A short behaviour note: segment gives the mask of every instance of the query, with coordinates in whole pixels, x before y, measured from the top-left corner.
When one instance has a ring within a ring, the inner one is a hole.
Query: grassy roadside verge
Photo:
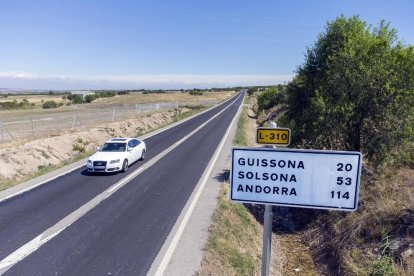
[[[58,164],[54,165],[50,164],[37,167],[37,171],[33,173],[9,179],[0,179],[0,191],[4,190],[11,187],[51,172],[66,166],[83,159],[91,155],[96,151],[92,150],[85,150],[85,146],[82,141],[74,141],[72,148],[76,154],[72,157],[62,161]],[[211,106],[207,106],[199,105],[197,106],[185,106],[184,112],[177,112],[171,119],[170,123],[155,126],[145,131],[139,132],[135,135],[140,136],[149,133],[162,128],[170,124],[180,121],[196,114],[200,113]]]
[[[233,203],[229,200],[229,190],[228,179],[229,175],[227,171],[223,185],[220,192],[216,209],[213,215],[209,238],[206,245],[204,257],[198,275],[254,275],[260,273],[261,258],[260,254],[262,229],[255,219],[243,204]],[[238,146],[247,146],[246,129],[247,116],[246,107],[244,107],[241,112],[237,125],[235,137],[233,141],[233,145]]]
[[[209,238],[204,249],[204,257],[197,275],[260,275],[261,271],[262,235],[262,216],[263,212],[262,205],[232,203],[229,198],[228,171],[221,189],[216,208],[213,215]],[[302,232],[293,233],[282,229],[287,228],[286,223],[289,227],[291,217],[288,208],[275,208],[274,212],[271,261],[270,270],[270,275],[318,275],[309,249],[302,241]],[[256,146],[254,131],[257,125],[251,106],[245,106],[241,112],[233,142],[233,146]],[[255,98],[250,98],[248,102],[254,102]]]
[[[235,136],[233,141],[233,145],[238,146],[247,146],[246,131],[247,113],[246,108],[242,108],[240,116],[238,122]]]

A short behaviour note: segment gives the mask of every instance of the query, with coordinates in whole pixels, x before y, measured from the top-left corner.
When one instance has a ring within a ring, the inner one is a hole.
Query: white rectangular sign
[[[232,164],[230,181],[231,187],[231,200],[246,202],[296,207],[353,211],[357,209],[362,157],[360,152],[308,150],[251,148],[233,148],[232,155]]]

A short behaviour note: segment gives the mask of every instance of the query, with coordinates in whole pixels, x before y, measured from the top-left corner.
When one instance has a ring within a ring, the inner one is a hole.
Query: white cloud
[[[160,89],[200,88],[223,87],[242,86],[265,85],[270,85],[282,83],[290,81],[294,75],[217,75],[185,74],[167,74],[155,75],[149,74],[137,75],[133,74],[127,75],[80,76],[72,75],[43,75],[24,72],[0,72],[0,88],[48,89],[142,89]]]

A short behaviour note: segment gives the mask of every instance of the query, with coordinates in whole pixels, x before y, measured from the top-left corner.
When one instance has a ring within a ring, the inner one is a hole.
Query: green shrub
[[[266,109],[268,109],[274,106],[285,103],[285,93],[284,89],[280,89],[275,87],[270,87],[272,88],[267,88],[264,92],[257,97],[258,111],[260,112]]]
[[[192,90],[188,93],[191,95],[203,95],[203,91],[199,90]]]
[[[96,99],[97,97],[93,94],[89,94],[91,95],[86,95],[84,99],[85,104],[86,103],[90,103]]]
[[[248,96],[252,96],[257,90],[257,88],[255,87],[252,87],[248,88],[247,92]]]
[[[47,100],[49,101],[45,101],[42,106],[43,109],[47,109],[56,108],[58,107],[58,105],[55,101],[51,100]]]
[[[33,107],[33,103],[30,103],[27,99],[23,99],[23,100],[19,102],[16,100],[4,102],[0,102],[0,108],[3,109],[9,110],[12,109],[21,109]]]
[[[74,151],[78,151],[80,153],[86,152],[84,151],[86,150],[84,145],[83,144],[75,143],[72,146],[72,150]]]
[[[292,146],[362,151],[370,161],[379,164],[393,157],[398,159],[402,152],[414,152],[414,47],[405,45],[397,40],[396,31],[383,22],[373,29],[366,23],[355,16],[350,18],[340,17],[328,24],[325,32],[320,35],[314,46],[308,49],[305,63],[298,70],[298,74],[287,88],[287,110],[282,124],[292,129]]]

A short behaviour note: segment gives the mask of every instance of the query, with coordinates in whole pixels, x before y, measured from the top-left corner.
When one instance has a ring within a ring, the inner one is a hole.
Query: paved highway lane
[[[48,183],[36,189],[1,203],[0,204],[0,242],[0,260],[1,260],[51,226],[115,183],[127,175],[121,173],[109,175],[105,175],[92,178],[81,168]],[[149,138],[144,140],[147,144],[148,151],[144,162],[138,162],[131,166],[128,174],[176,142],[232,102],[230,101],[183,123]]]
[[[92,274],[115,273],[136,275],[146,272],[194,188],[242,100],[241,96],[232,106],[190,138],[91,211],[63,232],[7,272],[11,275],[21,275],[30,271],[30,275],[43,275],[57,272],[62,275],[73,274]],[[69,213],[125,176],[121,174],[106,176],[86,176],[79,171],[75,171],[54,181],[53,185],[48,184],[0,205],[0,224],[1,259],[32,239]],[[230,102],[226,104],[192,119],[181,125],[146,139],[148,150],[147,161],[177,141],[216,113],[227,106]],[[136,168],[142,166],[142,162],[132,166],[130,173]]]

